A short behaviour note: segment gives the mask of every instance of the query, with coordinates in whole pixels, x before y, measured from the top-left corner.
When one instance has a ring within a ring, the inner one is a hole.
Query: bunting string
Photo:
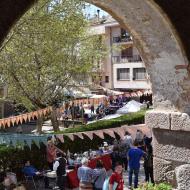
[[[46,116],[52,112],[52,107],[48,107],[43,109],[42,109],[32,112],[23,114],[16,116],[14,116],[7,118],[0,119],[0,128],[10,127],[15,125],[21,124],[28,121],[29,122],[32,120],[40,118],[38,117]],[[71,101],[70,101],[69,105],[72,101],[75,105],[78,104],[91,104],[98,105],[101,103],[107,104],[108,99],[111,99],[119,97],[134,97],[141,96],[144,94],[149,94],[153,93],[149,90],[146,90],[146,91],[128,92],[123,93],[122,95],[118,95],[100,98],[93,98],[79,99]],[[57,109],[57,113],[61,113],[63,112],[65,108],[63,107]],[[100,133],[99,136],[102,136]],[[111,132],[109,132],[110,134],[111,136]],[[112,136],[114,136],[113,133]]]

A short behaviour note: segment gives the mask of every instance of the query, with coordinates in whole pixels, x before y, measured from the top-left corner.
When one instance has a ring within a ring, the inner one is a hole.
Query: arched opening
[[[118,2],[103,0],[105,1],[98,1],[88,0],[86,1],[98,6],[109,13],[125,28],[133,35],[135,45],[137,46],[146,64],[147,68],[152,84],[152,88],[154,96],[155,108],[163,108],[171,110],[178,110],[184,112],[189,112],[189,107],[188,103],[189,99],[189,91],[187,87],[189,81],[188,70],[188,62],[187,57],[176,32],[166,15],[158,7],[156,3],[148,1],[146,3],[139,0],[133,1],[131,0]],[[9,5],[9,11],[12,15],[8,17],[6,11],[2,20],[2,26],[1,39],[3,39],[14,22],[21,17],[24,12],[35,2],[34,0],[28,1],[17,2],[13,5],[11,1],[2,2],[2,7],[8,5]]]
[[[146,64],[148,72],[150,76],[154,98],[155,110],[156,110],[161,112],[156,114],[153,113],[148,115],[146,124],[152,127],[165,129],[167,130],[154,129],[155,143],[154,143],[157,149],[156,157],[157,168],[155,168],[157,173],[158,179],[166,179],[164,172],[173,177],[174,173],[175,167],[183,164],[184,162],[189,163],[188,159],[189,151],[189,146],[183,149],[188,154],[183,158],[179,157],[180,151],[182,151],[182,147],[176,144],[176,140],[185,145],[189,144],[183,140],[184,136],[188,138],[184,132],[178,136],[178,130],[189,131],[189,119],[188,115],[174,114],[169,112],[178,111],[189,113],[190,111],[189,103],[190,97],[190,90],[189,86],[190,82],[187,55],[181,43],[175,30],[166,15],[157,6],[153,1],[131,0],[115,1],[103,0],[105,1],[95,0],[87,0],[88,2],[96,5],[103,9],[112,15],[122,26],[130,31],[134,38],[134,42],[138,48]],[[18,18],[35,2],[34,0],[28,1],[23,0],[22,5],[15,1],[16,8],[13,6],[8,8],[8,10],[13,10],[11,19],[7,19],[10,21],[2,31],[1,34],[1,40],[5,37],[9,29]],[[162,142],[161,137],[163,131],[165,138],[171,138],[171,140],[167,142],[166,141]],[[13,2],[9,1],[4,1],[4,7],[7,7]],[[167,152],[174,153],[176,158],[170,158],[173,156]],[[167,161],[159,159],[166,157]],[[168,152],[164,149],[168,147]],[[174,151],[177,147],[178,152]],[[165,111],[169,111],[166,113],[162,113]],[[161,171],[162,167],[165,170]],[[171,128],[173,131],[170,133]],[[5,15],[8,15],[4,12]]]

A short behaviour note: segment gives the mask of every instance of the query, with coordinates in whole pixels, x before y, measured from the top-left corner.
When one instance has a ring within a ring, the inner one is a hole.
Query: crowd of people
[[[59,117],[60,117],[61,120],[69,120],[67,119],[76,120],[83,119],[83,122],[86,123],[89,121],[96,119],[100,119],[106,115],[115,113],[117,109],[121,108],[124,104],[130,100],[130,98],[124,97],[119,97],[119,96],[115,98],[111,97],[108,98],[110,99],[105,99],[104,101],[99,103],[98,105],[92,104],[90,104],[90,102],[79,103],[75,104],[74,102],[70,103],[71,102],[65,102],[64,109],[64,110]],[[86,109],[90,110],[90,114],[86,112],[86,110],[84,109]],[[115,110],[109,108],[113,106],[115,106]]]
[[[67,169],[77,169],[77,175],[79,182],[79,190],[124,190],[124,185],[129,187],[129,189],[138,187],[138,180],[141,160],[144,160],[145,181],[148,182],[154,183],[153,172],[153,151],[151,143],[152,139],[143,134],[141,130],[137,130],[135,139],[132,138],[129,132],[126,132],[123,140],[114,140],[110,147],[107,142],[104,142],[102,147],[99,148],[99,150],[95,151],[90,150],[82,154],[78,154],[66,153],[56,147],[52,140],[49,140],[47,146],[47,160],[48,166],[50,171],[56,171],[56,177],[57,181],[56,183],[60,190],[64,190],[66,188],[67,180]],[[30,164],[30,160],[25,160],[23,166],[22,171],[25,177],[32,177],[34,180],[39,179],[44,179],[45,189],[53,189],[49,185],[49,181],[45,171],[40,171]],[[101,155],[105,155],[106,154],[110,155],[112,166],[107,172],[102,161],[97,159],[96,165],[97,166],[93,169],[89,167],[89,161],[92,159],[97,158]],[[128,183],[126,184],[124,183],[123,176],[124,173],[128,173]],[[10,178],[5,177],[5,183],[8,183],[10,185],[6,180]],[[134,183],[131,182],[134,174]]]

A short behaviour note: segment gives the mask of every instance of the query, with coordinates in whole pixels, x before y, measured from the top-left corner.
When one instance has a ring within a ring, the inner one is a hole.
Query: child
[[[115,166],[115,169],[110,178],[109,183],[109,190],[123,190],[124,188],[124,182],[122,174],[123,170],[122,163],[118,162],[117,162]]]

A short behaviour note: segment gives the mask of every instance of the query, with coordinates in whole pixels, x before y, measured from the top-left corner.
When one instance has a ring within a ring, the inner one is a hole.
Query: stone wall
[[[158,182],[166,181],[172,184],[178,188],[178,190],[190,190],[190,119],[189,115],[184,113],[174,112],[152,111],[146,114],[146,125],[151,128],[153,133],[154,161],[154,173],[155,181]]]

